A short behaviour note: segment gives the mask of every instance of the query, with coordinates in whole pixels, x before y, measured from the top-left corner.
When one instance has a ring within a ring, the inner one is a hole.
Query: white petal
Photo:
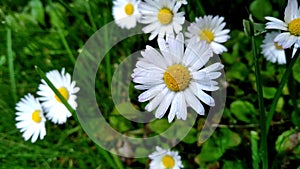
[[[155,117],[160,119],[161,118],[162,118],[168,109],[174,97],[174,92],[169,92],[166,96],[162,101],[158,107],[155,114]]]

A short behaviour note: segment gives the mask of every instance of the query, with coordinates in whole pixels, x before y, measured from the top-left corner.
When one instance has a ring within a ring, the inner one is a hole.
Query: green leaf
[[[109,117],[109,121],[110,125],[118,131],[120,132],[124,132],[129,130],[133,128],[131,122],[123,117],[124,116],[118,115],[116,116],[111,116]]]
[[[224,161],[224,163],[222,169],[244,169],[244,168],[241,161]]]
[[[197,140],[197,133],[198,133],[196,129],[195,128],[191,128],[191,129],[184,139],[182,141],[189,144],[195,143]]]
[[[230,71],[227,71],[226,75],[228,79],[237,79],[243,81],[245,80],[249,73],[249,71],[247,67],[244,63],[238,62],[237,62],[233,64],[229,70]]]
[[[220,130],[220,134],[218,138],[217,144],[221,147],[225,149],[227,149],[238,146],[241,142],[241,137],[236,133],[227,128],[221,128]]]
[[[149,128],[153,131],[158,134],[162,133],[168,129],[171,125],[167,120],[168,119],[158,119],[154,121],[149,124]]]
[[[57,3],[50,3],[50,4],[46,6],[46,11],[50,17],[50,22],[53,27],[57,27],[64,28],[65,23],[64,18],[64,16],[66,12],[66,10],[61,4]]]
[[[242,121],[245,122],[249,123],[256,120],[255,116],[257,113],[252,103],[245,101],[238,100],[231,103],[230,107],[230,111],[234,114],[237,119]]]
[[[249,20],[245,20],[244,18],[243,23],[244,31],[247,36],[251,36],[252,34],[252,32],[250,22]]]
[[[257,23],[253,22],[252,16],[250,14],[250,21],[248,20],[243,19],[245,20],[243,20],[244,32],[247,36],[257,36],[265,32],[266,32],[265,27],[265,25],[260,23]]]
[[[133,129],[131,122],[127,119],[122,116],[119,111],[121,111],[123,115],[124,112],[131,112],[129,111],[128,110],[129,105],[128,103],[124,103],[116,106],[113,110],[111,114],[111,116],[109,116],[109,121],[111,126],[120,132],[129,131],[127,130]],[[118,106],[118,110],[117,108]]]
[[[42,3],[41,4],[40,0],[31,0],[29,3],[29,5],[31,9],[31,14],[33,18],[34,16],[35,20],[36,20],[42,24],[46,23],[44,21],[44,9]]]
[[[6,62],[6,57],[7,56],[4,55],[0,56],[0,66],[3,66],[7,61]]]
[[[299,74],[300,70],[300,62],[296,62],[293,68],[293,76],[295,80],[299,83],[300,83],[300,72]]]
[[[199,163],[208,162],[216,161],[217,160],[224,154],[225,150],[217,145],[213,140],[214,139],[208,139],[202,146],[201,152],[196,158],[196,159]]]
[[[300,133],[294,130],[290,130],[283,132],[277,139],[275,145],[276,151],[279,153],[283,153],[288,152],[293,150],[299,145],[300,141]]]
[[[276,108],[276,112],[282,112],[284,104],[284,101],[283,97],[280,97],[277,104]]]
[[[292,121],[295,126],[300,127],[300,113],[297,111],[293,111],[292,114]]]
[[[262,21],[266,20],[263,18],[266,16],[270,16],[272,13],[272,6],[269,1],[263,0],[257,0],[253,1],[250,5],[250,10],[253,16],[261,21]]]
[[[263,85],[263,97],[267,99],[271,99],[275,97],[274,96],[276,92],[276,88],[274,87],[264,87]]]

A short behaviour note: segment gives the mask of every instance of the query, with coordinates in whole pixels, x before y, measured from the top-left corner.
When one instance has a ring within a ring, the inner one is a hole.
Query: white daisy
[[[31,141],[32,143],[36,142],[36,141],[38,137],[42,140],[46,134],[45,123],[46,120],[43,114],[43,111],[41,106],[39,100],[34,98],[31,94],[28,94],[23,98],[16,104],[16,108],[17,112],[16,113],[17,117],[15,118],[17,122],[16,126],[22,133],[23,131],[23,135],[22,135],[26,142],[31,136]]]
[[[139,90],[147,90],[138,96],[139,102],[143,102],[150,101],[145,108],[148,111],[152,111],[156,108],[155,118],[162,118],[170,106],[170,110],[168,116],[168,121],[171,122],[177,115],[177,119],[181,119],[185,120],[187,117],[187,106],[192,107],[198,114],[203,115],[205,110],[200,100],[211,107],[215,105],[214,99],[203,91],[214,91],[218,89],[218,83],[212,79],[217,79],[221,74],[218,70],[222,69],[223,65],[220,63],[216,63],[204,68],[203,67],[213,55],[213,53],[207,44],[203,41],[199,43],[196,38],[192,38],[188,44],[186,49],[184,52],[184,37],[180,32],[175,39],[170,37],[165,40],[162,38],[158,38],[158,42],[161,53],[150,46],[146,46],[146,50],[140,53],[143,57],[139,59],[132,75],[134,83],[139,83],[134,87]]]
[[[67,118],[71,116],[71,114],[69,111],[61,101],[55,94],[47,84],[44,80],[42,80],[42,84],[39,85],[39,90],[37,94],[42,97],[38,98],[42,101],[43,101],[42,105],[45,109],[47,119],[48,118],[54,123],[56,123],[61,124],[66,122]],[[76,83],[77,82],[71,81],[71,77],[69,73],[65,73],[65,69],[63,68],[60,74],[58,70],[53,70],[47,73],[46,72],[46,76],[67,101],[73,109],[76,109],[77,105],[76,101],[75,101],[77,97],[75,94],[79,91],[79,87],[75,87]]]
[[[197,40],[202,41],[206,41],[210,46],[215,54],[220,54],[227,51],[227,48],[223,45],[220,43],[224,43],[231,37],[227,34],[231,31],[228,29],[224,29],[226,23],[222,21],[224,21],[224,17],[214,16],[214,17],[210,15],[205,15],[207,16],[196,18],[195,20],[188,28],[188,32],[186,32],[185,36],[189,38],[197,37]]]
[[[184,16],[184,12],[178,12],[178,11],[181,6],[182,5],[176,2],[178,1],[172,0],[145,0],[145,2],[141,2],[139,6],[140,11],[142,15],[141,20],[140,22],[144,24],[148,24],[147,26],[143,28],[143,32],[146,33],[151,33],[149,40],[153,40],[159,33],[160,36],[171,35],[169,34],[179,33],[182,29],[182,24],[183,24],[185,20]]]
[[[140,0],[114,0],[113,3],[113,8],[112,10],[114,19],[117,25],[121,27],[122,29],[125,28],[130,29],[135,27],[141,15],[138,9],[138,5],[140,2]]]
[[[272,33],[267,33],[264,40],[262,46],[261,44],[262,52],[262,53],[267,60],[273,63],[278,62],[278,64],[286,64],[286,58],[284,50],[281,46],[279,46],[277,42],[274,42],[275,37],[281,32],[270,32]]]
[[[276,18],[272,17],[265,17],[266,20],[271,21],[266,23],[266,29],[273,29],[282,30],[283,32],[276,36],[277,37],[273,40],[276,42],[285,49],[290,47],[295,44],[300,45],[300,12],[298,8],[298,4],[297,0],[288,0],[288,3],[286,8],[285,9],[284,18],[284,22]]]
[[[156,147],[156,151],[149,155],[149,157],[152,161],[150,163],[150,169],[178,169],[183,168],[182,161],[181,163],[181,158],[178,153],[179,152],[173,151],[172,151],[160,148],[161,147]]]

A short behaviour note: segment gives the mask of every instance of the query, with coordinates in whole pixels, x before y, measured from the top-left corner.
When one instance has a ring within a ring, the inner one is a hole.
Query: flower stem
[[[266,116],[264,107],[263,96],[262,86],[260,69],[259,62],[259,56],[257,53],[256,45],[254,36],[253,35],[251,39],[252,43],[252,49],[255,60],[255,68],[256,84],[258,97],[258,101],[260,116],[260,122],[259,120],[261,131],[261,136],[260,149],[262,160],[263,169],[268,169],[268,154],[267,139],[266,124],[265,126]]]
[[[123,165],[118,156],[113,154],[112,155],[112,156],[118,169],[124,169]]]
[[[108,87],[109,90],[107,91],[110,91],[111,85],[112,74],[111,59],[108,49],[109,33],[108,28],[105,28],[104,31],[105,31],[104,36],[104,44],[105,42],[104,47],[105,47],[104,51],[107,51],[105,58],[106,72],[107,81]],[[108,18],[108,17],[105,12],[104,17],[104,18]],[[105,23],[109,21],[105,20]]]
[[[278,101],[280,97],[285,84],[286,84],[292,71],[292,69],[300,53],[300,49],[298,49],[295,54],[288,66],[282,78],[278,88],[276,92],[273,100],[271,106],[270,110],[267,117],[266,124],[266,132],[268,135],[269,129],[269,128],[271,124],[275,111]]]
[[[259,169],[259,162],[258,147],[258,139],[259,141],[258,133],[255,131],[251,131],[250,134],[251,149],[252,155],[252,163],[253,169]]]
[[[12,48],[12,40],[11,29],[9,28],[7,28],[7,44],[6,42],[7,50],[8,62],[9,72],[11,88],[12,95],[14,103],[16,103],[17,100],[16,87],[15,75],[14,68],[14,62]]]
[[[63,33],[62,29],[57,25],[58,33],[63,44],[66,50],[68,55],[71,62],[75,65],[76,60],[75,59],[74,55],[73,55],[71,50]]]
[[[119,165],[116,165],[114,161],[115,160],[116,162],[115,158],[113,161],[113,159],[108,152],[104,150],[100,147],[98,147],[98,150],[100,153],[104,158],[110,167],[114,169],[122,169],[117,167],[119,167]]]
[[[95,21],[92,15],[90,4],[90,2],[87,2],[86,6],[87,12],[88,17],[92,26],[93,31],[96,32],[97,31],[97,27],[95,23]]]
[[[56,88],[52,83],[46,76],[44,72],[37,66],[35,66],[35,68],[37,72],[40,76],[47,84],[56,95],[62,102],[65,106],[70,112],[76,121],[79,122],[76,115],[76,112],[70,105],[67,101]]]

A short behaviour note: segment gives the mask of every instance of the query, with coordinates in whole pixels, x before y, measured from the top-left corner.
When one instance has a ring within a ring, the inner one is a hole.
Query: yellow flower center
[[[199,35],[200,39],[200,40],[204,40],[208,43],[212,42],[214,39],[214,33],[213,35],[212,31],[208,30],[204,30],[202,31],[201,31]]]
[[[177,92],[183,90],[188,87],[189,83],[191,78],[189,70],[185,67],[181,65],[177,64],[174,65],[170,66],[166,69],[166,70],[163,78],[165,83],[170,90]]]
[[[278,42],[274,42],[274,44],[276,48],[276,49],[281,50],[283,50],[282,46],[278,45]]]
[[[132,15],[134,11],[134,6],[130,3],[128,3],[125,7],[124,9],[126,14],[128,15]]]
[[[63,97],[67,100],[69,99],[69,95],[68,90],[64,87],[59,88],[58,90]],[[59,102],[61,102],[61,101],[57,95],[55,95],[55,99]]]
[[[172,156],[167,155],[163,157],[162,162],[165,168],[173,168],[175,165],[175,161]]]
[[[40,114],[40,110],[35,110],[32,114],[32,120],[37,123],[40,123],[42,118],[41,118]]]
[[[173,13],[170,9],[166,8],[164,8],[160,9],[160,10],[157,17],[158,17],[158,20],[161,24],[166,25],[172,22],[173,18]]]
[[[300,36],[300,18],[299,18],[292,20],[288,25],[288,30],[291,34],[296,36]]]

